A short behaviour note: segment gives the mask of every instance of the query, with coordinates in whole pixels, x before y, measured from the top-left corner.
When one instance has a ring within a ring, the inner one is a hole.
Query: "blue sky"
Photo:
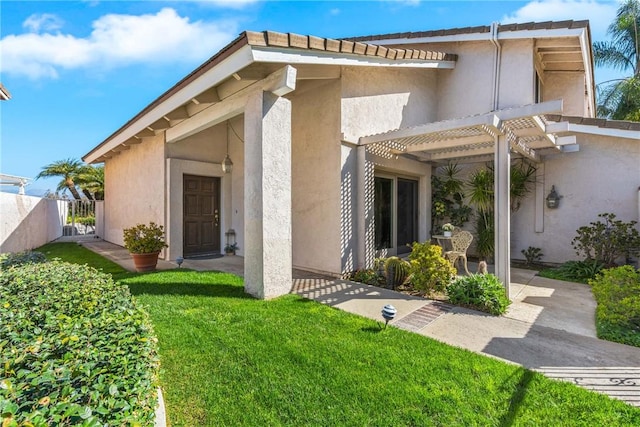
[[[0,1],[0,80],[12,95],[12,100],[0,103],[0,172],[34,179],[43,166],[58,160],[81,157],[116,130],[134,115],[244,30],[271,30],[336,38],[352,36],[484,25],[496,21],[502,23],[573,19],[590,19],[593,40],[606,40],[606,28],[614,17],[618,4],[613,1],[578,0],[494,1],[305,1],[212,0],[207,1]],[[55,190],[58,179],[41,179],[29,184],[27,194],[41,195],[47,190]],[[613,77],[609,70],[596,70],[596,82]]]

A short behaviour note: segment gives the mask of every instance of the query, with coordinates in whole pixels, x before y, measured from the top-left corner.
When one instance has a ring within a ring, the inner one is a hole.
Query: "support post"
[[[292,284],[291,165],[291,102],[270,92],[260,90],[249,97],[245,111],[245,166],[245,186],[244,197],[245,217],[244,222],[245,248],[244,271],[245,291],[255,297],[265,299],[276,297],[288,293]]]
[[[540,233],[544,232],[544,213],[545,199],[544,190],[545,164],[541,162],[536,165],[535,201],[534,209],[535,221],[535,232]]]
[[[357,235],[357,269],[362,269],[366,268],[366,209],[365,205],[366,189],[366,146],[360,145],[356,147],[357,153],[357,166],[356,171],[357,175],[356,180],[357,189],[356,193]]]
[[[495,169],[494,182],[495,196],[494,200],[495,258],[495,271],[497,276],[504,284],[506,291],[506,295],[510,300],[510,185],[510,157],[509,144],[505,135],[498,135],[496,138],[495,151]]]

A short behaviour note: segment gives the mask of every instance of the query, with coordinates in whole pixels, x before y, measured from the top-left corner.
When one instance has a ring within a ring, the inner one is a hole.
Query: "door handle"
[[[219,213],[218,209],[215,209],[214,212],[214,216],[215,224],[213,225],[218,226],[219,224]]]

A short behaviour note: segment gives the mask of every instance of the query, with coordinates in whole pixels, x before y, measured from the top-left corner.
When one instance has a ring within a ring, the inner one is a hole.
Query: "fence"
[[[66,214],[62,226],[62,237],[58,240],[69,241],[76,241],[88,238],[101,238],[103,235],[104,224],[103,223],[103,201],[85,200],[65,200],[66,204]]]
[[[96,205],[94,200],[67,200],[67,209],[66,222],[63,226],[63,237],[94,235],[96,234]]]

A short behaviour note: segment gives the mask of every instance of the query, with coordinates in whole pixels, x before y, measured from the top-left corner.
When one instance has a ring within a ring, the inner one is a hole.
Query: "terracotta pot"
[[[131,254],[137,272],[142,272],[155,271],[158,259],[159,252],[140,254]]]

